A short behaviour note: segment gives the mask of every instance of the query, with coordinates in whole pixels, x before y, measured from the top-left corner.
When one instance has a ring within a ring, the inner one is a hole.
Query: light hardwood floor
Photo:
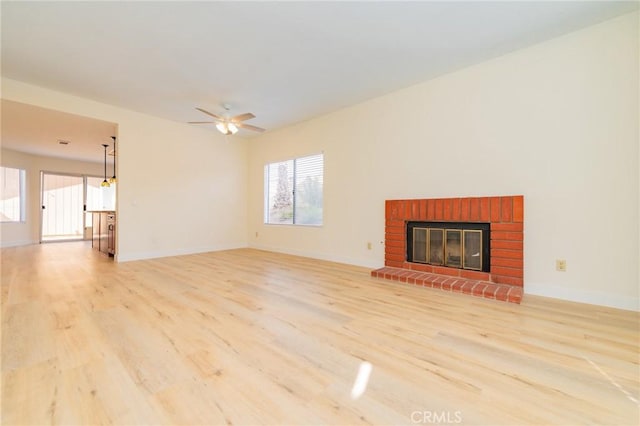
[[[639,424],[639,314],[525,295],[522,306],[369,278],[369,269],[247,249],[116,264],[79,242],[2,249],[2,425],[80,424],[444,424]],[[354,381],[364,360],[373,366],[367,387],[360,399],[350,397]]]

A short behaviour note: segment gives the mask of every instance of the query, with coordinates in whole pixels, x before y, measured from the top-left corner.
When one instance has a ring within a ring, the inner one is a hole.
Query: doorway
[[[79,175],[60,174],[41,172],[41,205],[42,209],[41,232],[41,242],[62,241],[80,240],[84,238],[84,177]]]
[[[91,239],[92,215],[89,211],[102,210],[115,210],[115,183],[106,188],[101,186],[103,178],[94,176],[66,174],[47,172],[41,172],[41,242],[68,241]]]

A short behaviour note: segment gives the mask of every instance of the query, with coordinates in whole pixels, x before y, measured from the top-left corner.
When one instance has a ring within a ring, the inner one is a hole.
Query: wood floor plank
[[[232,250],[117,264],[80,242],[6,248],[1,250],[2,352],[2,425],[81,424],[236,424],[425,424],[442,423],[490,425],[539,424],[640,424],[640,318],[638,313],[526,295],[520,305],[506,303],[371,278],[368,269],[251,249]],[[353,397],[352,388],[365,361],[373,367],[363,395]]]

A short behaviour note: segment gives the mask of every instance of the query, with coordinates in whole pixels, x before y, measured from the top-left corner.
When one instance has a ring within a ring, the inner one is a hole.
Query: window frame
[[[19,219],[15,220],[4,220],[0,217],[0,223],[26,223],[26,178],[26,169],[18,167],[7,166],[5,165],[0,165],[0,173],[4,172],[2,169],[10,169],[18,171],[18,181],[19,189],[18,187],[19,209]],[[0,200],[0,203],[4,203],[4,200]]]
[[[324,171],[325,167],[324,158],[324,152],[318,152],[265,163],[263,173],[264,183],[263,198],[264,196],[263,225],[284,226],[307,227],[319,228],[324,226]],[[306,223],[296,223],[296,189],[298,184],[297,179],[297,161],[303,159],[316,156],[321,156],[322,164],[321,170],[322,190],[322,211],[320,219],[320,223],[316,224]],[[292,170],[291,189],[290,193],[292,198],[292,216],[291,223],[282,223],[270,222],[270,186],[269,170],[271,165],[287,162],[292,162]]]

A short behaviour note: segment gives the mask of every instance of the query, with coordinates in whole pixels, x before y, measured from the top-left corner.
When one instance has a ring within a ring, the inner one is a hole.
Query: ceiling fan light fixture
[[[222,122],[224,123],[218,123],[216,124],[216,128],[222,133],[226,135],[230,135],[234,134],[238,132],[238,128],[232,123]]]
[[[222,116],[215,114],[201,108],[196,107],[197,110],[213,118],[216,121],[189,121],[188,124],[215,124],[216,128],[224,135],[232,135],[237,133],[240,128],[257,132],[262,132],[266,129],[246,124],[243,121],[255,118],[255,115],[251,113],[245,113],[230,117],[228,113],[230,106],[225,104],[223,106],[226,111]]]

